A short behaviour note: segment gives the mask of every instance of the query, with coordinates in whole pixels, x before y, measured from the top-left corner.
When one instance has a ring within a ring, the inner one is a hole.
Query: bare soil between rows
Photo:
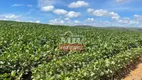
[[[124,68],[123,72],[124,71],[121,75],[122,76],[122,80],[142,80],[142,55],[139,59],[130,64],[125,67],[127,68]]]

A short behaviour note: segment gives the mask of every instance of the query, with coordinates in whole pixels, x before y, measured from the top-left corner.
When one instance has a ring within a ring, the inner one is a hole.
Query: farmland
[[[108,29],[88,27],[86,28],[66,26],[52,25],[44,24],[28,23],[20,22],[4,21],[0,21],[0,79],[3,80],[33,80],[70,80],[106,80],[115,79],[116,77],[121,71],[125,66],[134,61],[141,56],[142,52],[142,32],[138,31],[125,30],[115,29]],[[82,35],[84,39],[83,41],[82,39],[82,43],[84,46],[84,50],[82,51],[61,51],[58,47],[61,42],[61,34],[63,34],[68,31],[72,32],[75,35]]]

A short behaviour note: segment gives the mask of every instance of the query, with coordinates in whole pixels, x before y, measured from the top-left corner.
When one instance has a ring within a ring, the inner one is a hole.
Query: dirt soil
[[[131,65],[131,67],[129,64],[130,69],[127,73],[129,74],[125,75],[125,77],[121,80],[142,80],[142,57],[140,57],[140,58],[136,63],[135,65]]]

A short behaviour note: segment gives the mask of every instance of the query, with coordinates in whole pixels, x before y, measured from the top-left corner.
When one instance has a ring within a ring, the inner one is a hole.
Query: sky
[[[39,23],[63,25],[88,25],[100,27],[110,26],[131,27],[142,27],[142,5],[141,7],[142,0],[1,0],[0,5],[0,20],[10,20],[22,22],[30,22]]]

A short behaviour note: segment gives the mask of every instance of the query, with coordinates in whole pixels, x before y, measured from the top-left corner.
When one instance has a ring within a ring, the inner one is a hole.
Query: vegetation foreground
[[[114,29],[108,30],[110,29],[92,28],[82,28],[76,27],[60,26],[56,26],[43,24],[27,23],[7,21],[0,21],[0,80],[32,80],[30,79],[37,80],[114,80],[124,67],[130,63],[134,61],[141,56],[142,52],[142,32],[138,31],[122,30]],[[84,46],[84,51],[69,51],[67,52],[59,50],[58,47],[61,41],[61,34],[63,34],[68,31],[70,31],[75,35],[82,35],[86,39],[82,42]]]

